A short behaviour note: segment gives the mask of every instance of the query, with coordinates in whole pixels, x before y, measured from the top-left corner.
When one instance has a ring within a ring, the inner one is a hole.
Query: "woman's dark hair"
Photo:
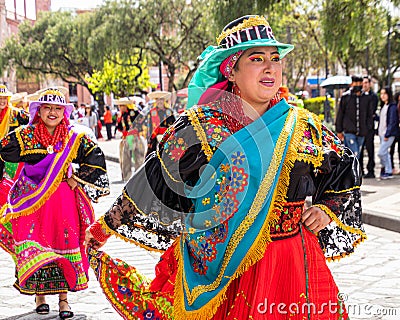
[[[110,110],[110,108],[107,104],[106,109],[106,110]]]
[[[92,114],[92,107],[88,105],[86,105],[85,108],[85,114],[88,114],[90,117]],[[86,111],[89,110],[89,113]]]
[[[388,93],[388,104],[392,103],[393,101],[393,95],[392,91],[390,87],[385,87],[381,89],[384,90],[387,95]],[[385,104],[382,100],[381,98],[381,106],[382,108]]]

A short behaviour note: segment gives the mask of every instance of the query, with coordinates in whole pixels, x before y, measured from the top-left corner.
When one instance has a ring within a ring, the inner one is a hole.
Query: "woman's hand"
[[[78,182],[72,177],[71,177],[67,179],[67,182],[71,189],[72,190],[74,190],[78,184]]]
[[[107,241],[108,240],[101,242],[95,239],[91,232],[90,231],[88,227],[86,230],[85,238],[84,245],[84,246],[88,247],[88,246],[96,250],[103,246]]]
[[[331,221],[330,217],[321,209],[317,207],[312,206],[303,212],[301,221],[305,226],[313,232],[316,233],[325,228]]]

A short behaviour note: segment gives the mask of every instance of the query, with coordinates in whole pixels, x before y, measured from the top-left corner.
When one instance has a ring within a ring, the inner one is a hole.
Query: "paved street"
[[[393,232],[367,225],[366,230],[369,237],[353,255],[340,261],[329,264],[348,307],[351,319],[400,319],[400,284],[399,263],[400,241],[398,233]],[[48,301],[52,310],[48,316],[38,316],[33,312],[34,304],[34,297],[21,295],[12,287],[14,280],[14,270],[13,261],[4,251],[0,251],[0,319],[20,319],[24,320],[45,319],[58,319],[58,296],[49,296]],[[90,271],[91,278],[88,290],[76,293],[70,293],[68,298],[75,314],[74,319],[88,319],[92,320],[105,319],[110,320],[121,319],[104,297],[99,286],[95,280],[92,271]],[[153,276],[153,268],[158,259],[158,255],[133,246],[112,237],[103,249],[115,257],[121,258],[134,265],[146,275]],[[100,203],[95,204],[96,217],[100,216],[111,204],[123,186],[118,163],[108,161],[107,164],[111,182],[111,195],[102,199]],[[367,198],[371,194],[376,196],[371,182],[363,193]],[[113,146],[117,145],[117,141],[111,141]],[[400,181],[397,177],[393,180]]]

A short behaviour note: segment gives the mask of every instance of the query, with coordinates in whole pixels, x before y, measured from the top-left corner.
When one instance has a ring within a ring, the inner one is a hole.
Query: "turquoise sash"
[[[180,289],[183,293],[184,307],[187,312],[197,312],[209,303],[220,302],[229,283],[257,260],[256,256],[260,256],[260,236],[266,222],[285,157],[295,124],[294,113],[286,101],[282,100],[258,119],[226,139],[219,147],[202,173],[196,186],[187,192],[187,196],[193,200],[195,211],[186,218],[187,233],[180,244],[180,248],[183,261],[177,276],[176,300],[181,300]],[[183,301],[176,301],[178,305]],[[265,251],[264,245],[261,254]]]

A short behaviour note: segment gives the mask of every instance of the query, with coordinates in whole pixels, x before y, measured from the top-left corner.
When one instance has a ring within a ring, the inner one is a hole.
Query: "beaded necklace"
[[[46,148],[48,153],[51,154],[55,152],[58,152],[64,149],[66,141],[66,138],[68,134],[68,129],[64,119],[58,124],[54,131],[54,135],[51,135],[42,119],[39,120],[34,130],[34,135],[35,139],[39,142]],[[60,148],[56,148],[56,146],[60,141],[61,143]]]

